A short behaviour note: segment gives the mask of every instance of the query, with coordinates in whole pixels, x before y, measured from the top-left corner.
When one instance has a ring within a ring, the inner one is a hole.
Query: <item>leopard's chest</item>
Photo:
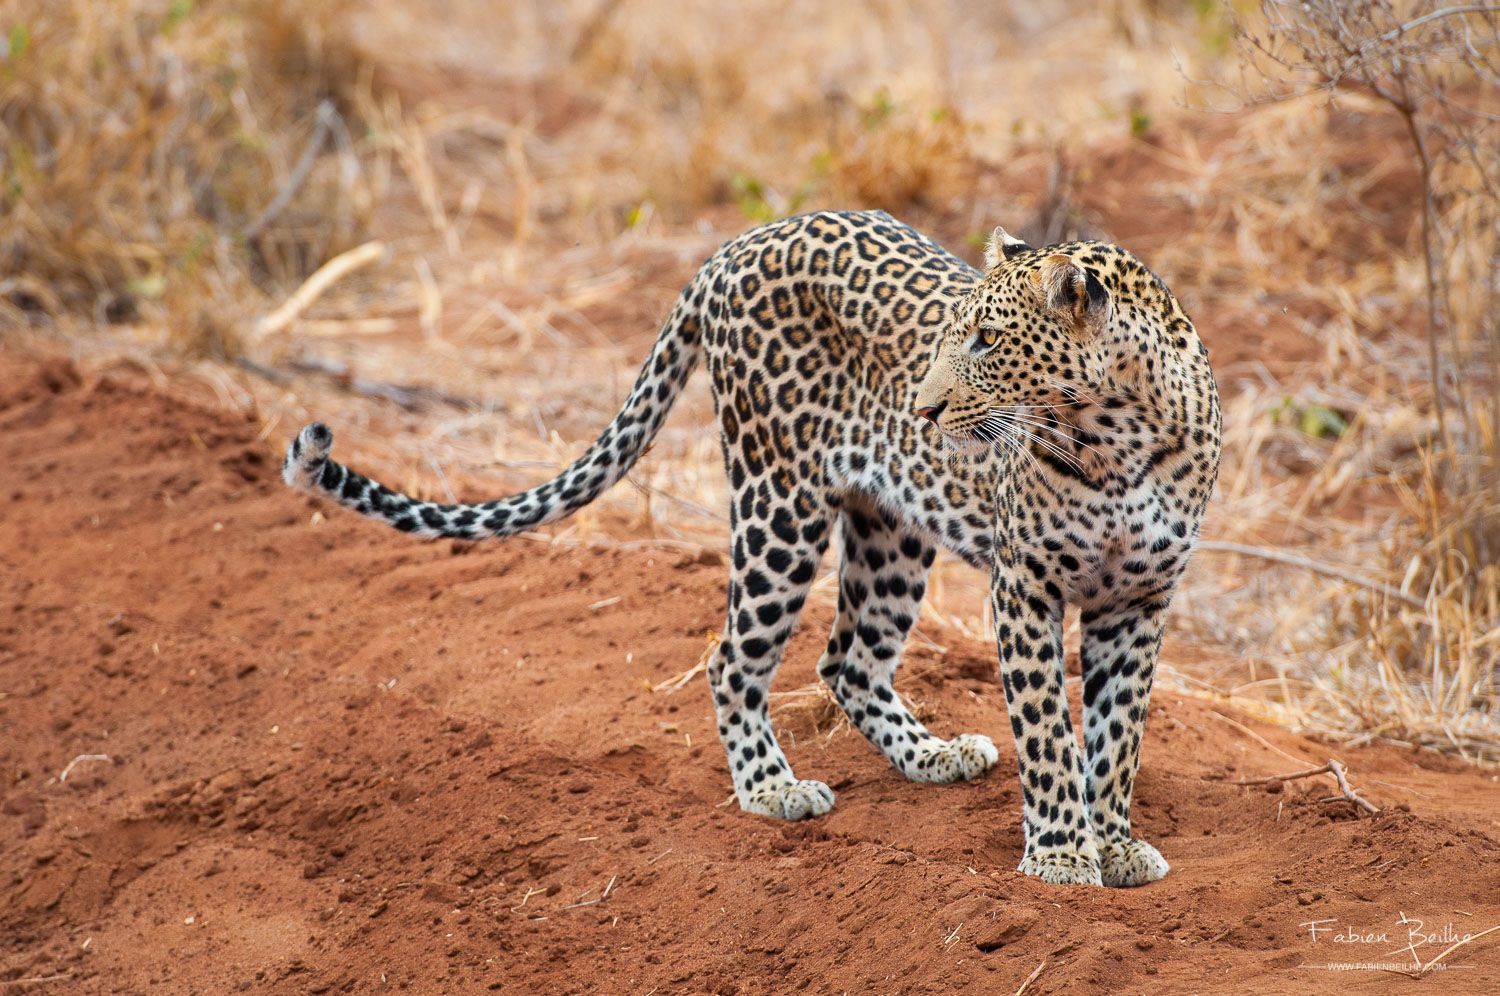
[[[1179,577],[1196,538],[1197,523],[1179,512],[1176,504],[1151,481],[1116,496],[1076,494],[1029,513],[1029,528],[1021,532],[1019,543],[1027,573],[1067,601],[1087,608],[1114,603],[1150,592],[1170,589]]]

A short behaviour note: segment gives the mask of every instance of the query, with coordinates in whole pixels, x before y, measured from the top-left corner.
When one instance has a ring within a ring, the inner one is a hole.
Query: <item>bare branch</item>
[[[1394,587],[1369,578],[1344,568],[1276,549],[1224,541],[1203,540],[1196,545],[1198,550],[1248,556],[1296,567],[1351,583],[1419,608],[1425,606],[1422,600]]]
[[[1376,39],[1372,40],[1371,44],[1390,41],[1410,32],[1427,23],[1440,19],[1452,16],[1477,13],[1482,14],[1494,14],[1500,11],[1500,5],[1474,4],[1440,9],[1427,13],[1401,25]]]
[[[1242,786],[1252,786],[1276,784],[1325,774],[1333,776],[1342,794],[1320,798],[1318,802],[1341,801],[1348,801],[1372,815],[1377,815],[1381,810],[1353,790],[1348,781],[1346,769],[1339,761],[1331,759],[1325,764],[1320,766],[1286,774],[1234,781],[1227,784]]]

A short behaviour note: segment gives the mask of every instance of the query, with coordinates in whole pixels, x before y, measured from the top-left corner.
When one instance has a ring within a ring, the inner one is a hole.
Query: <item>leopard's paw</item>
[[[293,487],[306,490],[313,490],[322,472],[333,442],[332,432],[322,422],[315,422],[304,427],[290,445],[283,466],[282,472],[285,483]]]
[[[1169,870],[1169,865],[1156,848],[1145,841],[1131,838],[1102,844],[1100,866],[1103,885],[1114,887],[1129,887],[1141,885],[1162,879]]]
[[[1086,885],[1103,886],[1099,862],[1090,855],[1074,852],[1048,850],[1043,852],[1029,853],[1024,857],[1018,868],[1021,873],[1037,877],[1050,884],[1067,885]]]
[[[917,756],[903,767],[907,777],[913,781],[939,783],[974,780],[987,772],[998,761],[998,751],[989,737],[973,734],[961,734],[948,741],[937,741],[917,751]]]
[[[747,812],[790,821],[800,820],[825,814],[834,806],[835,794],[826,784],[812,780],[801,780],[758,789],[741,801],[742,809]]]

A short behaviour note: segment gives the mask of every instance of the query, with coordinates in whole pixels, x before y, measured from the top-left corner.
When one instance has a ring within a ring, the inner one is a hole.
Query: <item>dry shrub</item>
[[[756,3],[726,20],[719,5],[694,2],[632,9],[606,2],[580,32],[579,65],[599,90],[630,87],[631,99],[619,111],[629,149],[600,163],[606,171],[626,161],[637,177],[650,183],[646,198],[678,211],[715,203],[736,203],[757,221],[828,202],[895,209],[952,197],[972,156],[967,131],[937,84],[945,52],[919,13],[894,4],[809,8],[772,0]],[[787,31],[779,45],[748,44],[743,32],[749,24],[783,26]],[[926,19],[944,22],[948,14],[934,10]]]
[[[361,236],[366,206],[360,202],[358,160],[340,110],[358,73],[354,53],[332,29],[347,8],[343,2],[308,5],[278,0],[219,2],[124,0],[106,3],[17,0],[7,10],[8,53],[0,65],[0,146],[5,150],[0,206],[0,303],[15,321],[42,313],[86,315],[105,322],[174,316],[181,328],[179,346],[187,351],[231,348],[238,317],[262,298],[262,290],[293,282]]]
[[[1200,70],[1197,42],[1223,20],[1217,15],[1165,16],[1139,0],[1123,0],[1105,11],[1079,0],[1046,5],[948,0],[938,3],[796,4],[783,0],[744,0],[730,17],[716,0],[563,0],[495,6],[474,0],[451,0],[437,24],[417,4],[387,3],[360,28],[370,51],[380,53],[382,79],[404,79],[403,96],[414,117],[428,124],[433,168],[455,214],[466,186],[482,184],[474,217],[565,242],[701,220],[707,207],[732,206],[754,221],[815,208],[885,208],[919,222],[931,211],[965,216],[981,207],[1011,211],[1015,191],[1005,191],[1000,204],[977,205],[974,179],[1025,145],[1041,147],[1168,122],[1180,112],[1181,75],[1163,48],[1181,49],[1186,67]],[[1124,17],[1141,40],[1122,43],[1116,19]],[[402,43],[419,30],[425,43],[419,52]],[[975,220],[975,234],[995,222]],[[501,99],[475,100],[483,89]]]
[[[789,691],[770,693],[772,716],[778,736],[789,738],[791,742],[819,739],[826,743],[836,736],[852,732],[853,728],[833,692],[824,682],[818,681]]]
[[[1253,519],[1262,529],[1277,524],[1254,473],[1277,467],[1303,485],[1279,516],[1281,529],[1327,513],[1311,530],[1328,547],[1341,546],[1399,589],[1394,595],[1380,579],[1293,594],[1273,628],[1275,642],[1303,663],[1281,671],[1279,688],[1310,725],[1347,735],[1375,736],[1453,749],[1472,757],[1500,758],[1500,325],[1494,276],[1500,266],[1500,199],[1490,173],[1500,153],[1491,113],[1500,103],[1500,9],[1377,1],[1361,4],[1265,0],[1260,25],[1245,29],[1251,96],[1260,101],[1356,103],[1397,119],[1416,184],[1412,230],[1398,234],[1418,262],[1415,271],[1397,255],[1357,270],[1326,300],[1334,314],[1324,332],[1345,326],[1341,345],[1330,347],[1329,387],[1298,398],[1295,426],[1266,427],[1288,401],[1252,391],[1237,399],[1225,476],[1229,501],[1259,507]],[[1340,525],[1332,509],[1352,492],[1384,511],[1374,531]],[[1395,329],[1379,344],[1352,334],[1356,327]],[[1286,461],[1296,449],[1309,449],[1310,474]],[[1307,440],[1325,425],[1339,441],[1330,445]],[[1333,414],[1332,422],[1306,419],[1308,412]],[[1289,674],[1300,691],[1287,692]]]
[[[1123,0],[1104,12],[1095,3],[995,4],[958,0],[934,3],[795,4],[784,0],[745,0],[730,18],[714,0],[643,3],[567,3],[550,38],[531,47],[561,54],[542,71],[560,87],[580,87],[600,102],[599,126],[588,129],[594,160],[585,170],[609,187],[598,196],[651,201],[679,220],[705,205],[736,203],[753,219],[826,206],[911,212],[934,208],[967,212],[976,174],[1022,145],[1078,141],[1101,131],[1121,132],[1178,113],[1183,82],[1173,61],[1160,56],[1167,44],[1195,53],[1201,32],[1219,30],[1220,16],[1165,16],[1139,0]],[[1141,40],[1121,40],[1120,18],[1130,20]],[[1182,57],[1199,69],[1197,56]]]
[[[942,205],[962,191],[973,166],[974,153],[969,144],[970,130],[951,106],[924,109],[896,104],[883,90],[858,111],[853,122],[841,128],[826,155],[832,188],[838,200],[895,212],[910,206]]]
[[[854,728],[835,694],[824,681],[817,681],[788,691],[770,693],[772,719],[778,736],[789,738],[793,744],[798,740],[820,740],[825,744],[835,737],[852,733]],[[931,704],[905,689],[902,696],[914,716],[923,723],[934,721],[936,714]]]

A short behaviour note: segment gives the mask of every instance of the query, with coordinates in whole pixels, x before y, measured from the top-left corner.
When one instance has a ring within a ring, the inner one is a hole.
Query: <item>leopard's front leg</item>
[[[1085,781],[1064,687],[1062,635],[1063,602],[1048,595],[1007,563],[1003,555],[997,559],[991,587],[1002,680],[1015,741],[1024,806],[1025,853],[1017,870],[1055,884],[1102,884],[1100,862],[1085,798]]]
[[[1133,785],[1138,766],[1152,681],[1162,639],[1169,595],[1153,593],[1116,608],[1083,612],[1081,651],[1088,797],[1094,831],[1100,851],[1103,883],[1108,886],[1134,886],[1162,879],[1170,868],[1155,847],[1132,836],[1130,816]]]

